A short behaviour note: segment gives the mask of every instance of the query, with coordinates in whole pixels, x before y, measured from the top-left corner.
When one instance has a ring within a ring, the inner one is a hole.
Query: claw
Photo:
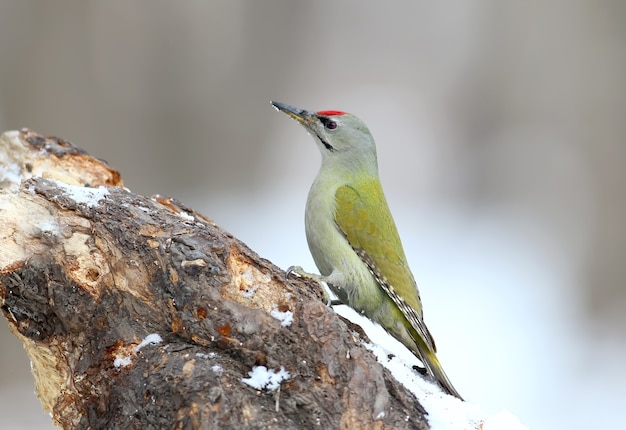
[[[300,273],[301,271],[302,273],[302,268],[299,266],[291,266],[286,270],[285,275],[285,279],[287,279],[288,278],[290,274],[294,273],[299,276],[301,276]]]
[[[312,280],[318,283],[322,288],[325,297],[324,302],[327,307],[331,308],[335,305],[342,304],[344,303],[339,300],[335,299],[336,300],[331,299],[330,295],[326,287],[321,283],[325,281],[325,277],[313,274],[308,273],[303,270],[301,266],[290,266],[285,272],[285,281],[292,273],[296,275],[301,278],[304,278]]]

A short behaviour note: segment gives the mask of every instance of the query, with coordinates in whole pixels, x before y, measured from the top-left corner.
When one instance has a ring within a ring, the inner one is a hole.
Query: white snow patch
[[[508,411],[503,411],[499,413],[486,418],[484,422],[482,430],[500,430],[505,429],[520,430],[527,429],[520,422],[517,418]]]
[[[195,218],[191,215],[184,211],[180,211],[179,213],[178,211],[178,215],[185,220],[188,221],[192,222],[195,221]]]
[[[288,310],[283,312],[282,312],[277,309],[275,309],[271,311],[271,316],[280,321],[281,321],[281,326],[285,327],[290,326],[293,321],[293,312]]]
[[[381,411],[375,418],[375,420],[379,420],[384,418],[386,414],[385,415],[385,411]]]
[[[242,378],[241,381],[250,386],[258,390],[265,389],[272,391],[276,390],[282,381],[290,378],[290,374],[282,366],[278,372],[272,369],[268,369],[264,366],[256,366],[249,372],[250,378]]]
[[[526,428],[509,411],[501,411],[494,415],[489,414],[479,406],[470,402],[464,402],[443,392],[437,384],[426,379],[417,373],[411,366],[422,364],[410,351],[394,338],[389,335],[380,325],[374,323],[347,306],[336,306],[332,308],[340,315],[361,326],[370,339],[376,339],[377,344],[364,343],[365,347],[374,353],[380,363],[392,373],[394,377],[416,396],[428,413],[427,418],[432,430],[525,430]]]
[[[195,353],[196,357],[207,359],[209,358],[209,355],[208,354],[200,353]]]
[[[116,357],[113,364],[118,369],[129,366],[132,362],[131,357],[129,356],[120,356]]]
[[[146,336],[139,344],[134,347],[134,349],[130,349],[131,355],[120,355],[116,356],[113,365],[118,369],[128,366],[132,364],[132,355],[138,352],[143,348],[148,345],[156,345],[162,342],[162,339],[160,335],[156,333],[153,333]]]
[[[39,230],[43,233],[50,233],[54,235],[56,235],[60,234],[60,230],[58,225],[55,219],[51,217],[47,218],[45,218],[41,220],[38,224],[38,226]]]
[[[432,430],[459,430],[463,429],[502,430],[527,430],[514,416],[507,411],[503,411],[491,417],[477,405],[468,402],[464,402],[450,395],[443,393],[439,386],[432,382],[426,380],[416,373],[411,364],[396,356],[390,359],[389,351],[378,345],[364,343],[365,347],[373,352],[379,362],[393,374],[395,378],[417,397],[428,413],[427,419]]]
[[[148,345],[155,345],[159,344],[163,341],[162,337],[158,334],[157,333],[153,333],[148,335],[142,340],[142,342],[135,347],[135,351],[139,351],[144,347]]]
[[[211,366],[211,370],[218,375],[222,375],[223,373],[223,367],[218,364]]]
[[[11,184],[19,184],[22,178],[21,174],[21,170],[18,164],[14,163],[5,164],[0,162],[0,183],[7,182]]]
[[[72,198],[77,204],[84,204],[90,207],[96,205],[99,201],[104,199],[109,193],[108,189],[103,186],[96,188],[92,188],[88,187],[71,185],[54,179],[50,179],[57,184],[57,186],[65,191],[65,194]]]
[[[250,298],[254,296],[259,287],[259,284],[255,284],[250,287],[243,290],[242,291],[242,295],[246,298]]]

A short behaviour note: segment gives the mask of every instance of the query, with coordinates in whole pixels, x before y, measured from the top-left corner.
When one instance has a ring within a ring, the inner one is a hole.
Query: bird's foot
[[[304,271],[302,267],[298,266],[291,266],[286,270],[285,274],[285,278],[288,279],[289,275],[293,273],[302,278],[312,280],[318,283],[322,286],[322,290],[324,294],[324,301],[327,307],[331,307],[339,304],[343,304],[340,300],[336,299],[332,299],[330,294],[326,286],[326,277]]]
[[[302,267],[300,266],[291,266],[286,270],[285,275],[287,279],[291,273],[295,274],[302,278],[309,279],[319,282],[323,281],[322,276],[304,271]]]

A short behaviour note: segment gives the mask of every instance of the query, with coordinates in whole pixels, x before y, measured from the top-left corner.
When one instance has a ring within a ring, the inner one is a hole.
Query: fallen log
[[[65,140],[22,130],[0,135],[0,308],[12,332],[22,341],[31,360],[36,393],[55,424],[63,429],[240,428],[377,428],[428,428],[423,407],[362,345],[362,335],[323,303],[320,285],[296,277],[285,278],[284,271],[258,255],[206,217],[172,198],[139,196],[126,189],[118,172]]]

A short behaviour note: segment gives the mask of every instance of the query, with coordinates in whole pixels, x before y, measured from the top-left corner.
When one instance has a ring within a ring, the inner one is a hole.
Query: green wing
[[[398,233],[378,179],[372,179],[353,186],[348,185],[340,187],[336,192],[336,206],[335,221],[337,226],[347,239],[351,246],[368,267],[380,286],[399,308],[412,327],[434,352],[436,348],[433,339],[423,321],[421,302],[416,284],[408,265]]]

